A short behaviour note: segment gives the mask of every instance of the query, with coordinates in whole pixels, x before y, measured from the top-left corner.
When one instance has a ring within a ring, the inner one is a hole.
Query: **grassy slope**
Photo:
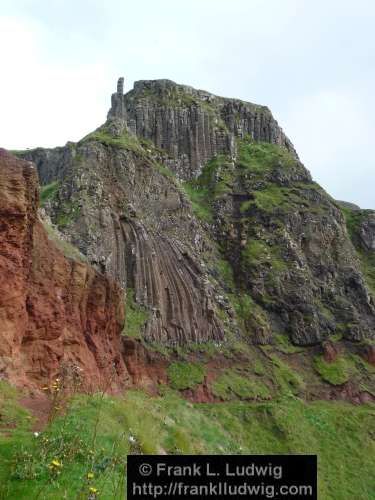
[[[127,453],[211,453],[215,454],[282,453],[317,453],[319,458],[319,480],[320,498],[338,500],[352,498],[363,500],[371,498],[375,460],[374,442],[371,437],[374,413],[374,405],[357,407],[339,402],[318,402],[307,404],[296,398],[283,398],[276,402],[255,403],[233,402],[218,404],[192,404],[180,398],[174,391],[164,388],[162,397],[151,397],[140,391],[130,391],[123,397],[115,398],[99,395],[74,397],[67,414],[58,418],[36,438],[31,431],[26,414],[18,407],[14,393],[2,384],[2,399],[13,412],[12,422],[18,427],[0,432],[0,498],[19,499],[33,497],[39,493],[41,498],[51,499],[70,498],[78,494],[77,498],[86,498],[90,487],[98,488],[101,499],[123,498],[125,457]],[[49,466],[54,459],[62,464],[57,475]],[[88,481],[87,473],[93,473],[94,477]]]

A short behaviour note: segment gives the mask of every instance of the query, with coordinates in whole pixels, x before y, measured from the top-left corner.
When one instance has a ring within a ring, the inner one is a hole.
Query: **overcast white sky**
[[[375,0],[106,0],[0,0],[0,37],[1,63],[0,92],[0,144],[9,149],[30,147],[63,145],[69,140],[77,140],[104,122],[118,75],[126,77],[126,91],[139,79],[167,78],[229,97],[236,97],[268,106],[294,144],[302,160],[314,176],[333,197],[358,203],[364,208],[375,208],[375,161],[373,142],[375,130]]]

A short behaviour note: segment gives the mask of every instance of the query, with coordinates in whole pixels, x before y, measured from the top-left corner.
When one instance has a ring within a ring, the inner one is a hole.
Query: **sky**
[[[10,149],[21,149],[39,146],[52,147],[78,140],[104,122],[118,76],[125,76],[125,91],[131,89],[135,80],[166,78],[228,97],[234,97],[268,106],[296,148],[301,159],[314,177],[334,198],[354,202],[365,208],[375,208],[375,160],[373,144],[375,133],[375,2],[371,0],[156,0],[0,0],[0,45],[1,63],[0,92],[0,130],[1,146]]]

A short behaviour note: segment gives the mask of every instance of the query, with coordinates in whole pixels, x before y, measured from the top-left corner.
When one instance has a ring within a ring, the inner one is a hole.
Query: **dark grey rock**
[[[108,114],[109,118],[120,118],[125,119],[130,130],[138,136],[153,142],[155,146],[168,152],[172,159],[168,166],[182,179],[189,179],[198,176],[205,163],[217,154],[227,154],[234,157],[236,153],[235,138],[248,135],[256,141],[262,141],[274,143],[284,147],[297,156],[292,144],[281,129],[268,108],[235,99],[222,98],[207,92],[183,85],[179,85],[169,80],[135,81],[134,89],[123,96],[112,94],[112,106]]]

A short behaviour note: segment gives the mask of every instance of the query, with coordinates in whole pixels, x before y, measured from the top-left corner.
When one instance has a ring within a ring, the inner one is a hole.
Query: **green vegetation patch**
[[[175,175],[169,168],[164,165],[159,163],[155,163],[155,167],[160,174],[170,179],[175,179]]]
[[[231,264],[226,260],[222,259],[218,259],[216,263],[216,268],[224,283],[228,288],[232,289],[235,287],[233,270]]]
[[[277,350],[285,354],[291,354],[303,352],[304,349],[301,347],[293,345],[290,340],[288,336],[284,334],[278,334],[274,335],[275,342],[275,346]]]
[[[149,318],[149,312],[142,306],[136,303],[134,297],[134,290],[128,287],[126,295],[126,318],[124,328],[122,334],[131,337],[141,339],[142,337],[141,333],[143,328],[145,324]]]
[[[29,427],[31,420],[29,413],[18,403],[19,394],[17,390],[4,381],[0,379],[0,440],[2,435],[6,435],[13,432],[14,428],[21,428],[26,429]]]
[[[79,200],[69,200],[61,203],[59,207],[59,211],[56,218],[56,222],[58,226],[62,228],[68,226],[77,220],[81,213],[81,208]]]
[[[81,143],[89,141],[97,141],[107,146],[123,149],[135,152],[143,155],[145,152],[143,148],[137,138],[137,137],[124,130],[121,135],[117,136],[113,135],[108,128],[106,124],[102,126],[93,132],[89,134],[80,141]]]
[[[199,364],[195,363],[181,362],[174,362],[169,365],[167,372],[170,384],[173,389],[181,390],[194,388],[196,386],[200,384],[204,381],[205,374],[205,370],[203,366]]]
[[[43,225],[47,233],[48,237],[56,246],[67,258],[83,262],[87,262],[87,259],[77,248],[67,241],[63,240],[56,229],[52,226],[47,223],[43,222]]]
[[[241,253],[244,263],[249,266],[253,266],[257,267],[262,265],[269,264],[274,271],[281,272],[287,269],[287,264],[281,255],[279,246],[275,244],[271,245],[260,239],[250,239]]]
[[[209,161],[204,167],[199,177],[191,181],[183,183],[182,187],[192,203],[193,209],[196,216],[206,222],[211,223],[213,220],[213,205],[214,201],[231,192],[233,187],[234,172],[229,164],[227,156],[219,155]]]
[[[41,186],[40,193],[40,203],[42,207],[45,205],[48,200],[53,200],[58,191],[59,187],[59,181],[55,181],[47,185]]]
[[[335,361],[329,362],[325,361],[322,356],[317,356],[314,360],[314,368],[325,381],[333,385],[340,385],[346,383],[349,379],[353,370],[352,362],[347,358],[343,356],[339,356]]]
[[[245,169],[254,174],[263,174],[271,171],[275,168],[281,166],[284,168],[289,168],[296,165],[296,160],[290,152],[284,148],[274,144],[263,142],[254,142],[246,140],[242,140],[238,142],[239,164],[240,168]]]
[[[362,222],[367,217],[369,213],[374,212],[371,210],[353,210],[344,207],[340,207],[344,215],[348,232],[355,247],[361,264],[361,268],[366,280],[372,291],[375,295],[375,252],[367,251],[361,246],[359,239],[359,229]]]
[[[270,184],[260,190],[254,191],[253,194],[254,199],[248,200],[242,203],[240,209],[241,213],[245,214],[250,208],[254,206],[263,211],[269,212],[273,212],[276,210],[282,210],[289,207],[291,200],[289,190],[288,188],[284,188],[274,185]]]
[[[251,327],[254,323],[261,327],[265,328],[269,328],[268,318],[264,310],[253,300],[251,296],[245,293],[238,293],[236,294],[230,294],[229,298],[234,309],[241,324],[242,323],[245,330]]]
[[[197,218],[205,222],[210,223],[213,221],[213,216],[212,209],[210,203],[208,189],[205,189],[198,186],[193,182],[187,182],[182,185],[184,191],[188,197],[192,205],[193,211]]]
[[[65,415],[57,418],[42,432],[35,433],[18,427],[11,438],[0,438],[0,497],[17,499],[36,498],[50,499],[63,498],[90,498],[96,498],[95,492],[100,493],[100,497],[118,499],[123,498],[125,457],[131,448],[129,441],[129,430],[125,425],[125,418],[119,412],[122,404],[104,395],[86,396],[80,395],[72,400]]]
[[[371,435],[373,427],[374,405],[370,404],[357,406],[342,402],[328,401],[304,402],[296,398],[285,397],[275,401],[252,402],[232,401],[215,404],[193,404],[181,398],[178,394],[163,385],[158,398],[141,391],[127,391],[126,396],[113,397],[102,395],[76,395],[70,402],[65,412],[36,436],[29,427],[16,427],[9,432],[0,435],[0,498],[15,499],[41,498],[48,500],[63,498],[89,498],[91,488],[98,490],[99,497],[108,500],[122,500],[126,481],[124,470],[127,454],[151,453],[188,454],[318,454],[318,480],[319,498],[326,500],[349,499],[367,500],[373,497],[373,471],[375,467],[374,443]],[[8,405],[17,405],[15,391],[6,387],[4,392],[0,383],[0,401],[2,409],[6,400]],[[25,421],[23,417],[13,423]]]
[[[274,380],[282,394],[291,395],[303,395],[306,385],[304,381],[302,376],[298,373],[290,366],[285,362],[280,359],[277,355],[271,354],[270,357],[272,361],[273,365]]]
[[[227,369],[220,375],[216,379],[212,384],[212,393],[223,400],[228,400],[240,398],[241,399],[268,399],[270,396],[270,392],[267,386],[262,381],[255,377],[250,378],[247,372],[240,373],[233,369]]]

